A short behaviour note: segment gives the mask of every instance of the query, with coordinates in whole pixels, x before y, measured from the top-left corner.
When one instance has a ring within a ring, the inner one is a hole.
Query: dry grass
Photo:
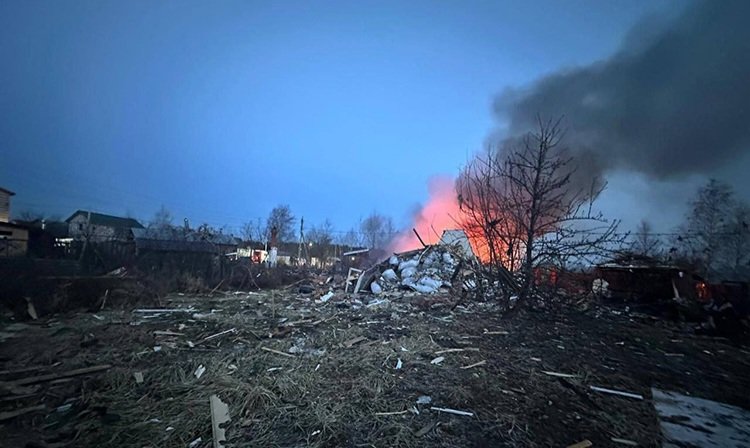
[[[663,365],[647,383],[640,379],[651,374],[638,364],[641,355],[618,355],[624,349],[614,343],[634,332],[652,331],[629,323],[608,330],[600,318],[585,337],[582,332],[589,321],[571,322],[564,316],[521,316],[505,322],[489,311],[458,309],[453,313],[439,300],[424,312],[401,297],[381,306],[356,308],[353,299],[340,297],[322,305],[286,290],[206,297],[173,295],[162,306],[199,308],[197,320],[189,313],[167,314],[149,320],[127,312],[101,312],[102,321],[87,314],[75,315],[35,330],[35,343],[11,356],[23,366],[64,359],[63,369],[110,362],[115,367],[104,374],[46,387],[22,405],[43,402],[55,408],[71,397],[75,399],[71,412],[18,420],[8,429],[9,443],[21,446],[32,437],[36,442],[59,440],[76,446],[183,447],[200,437],[204,448],[211,445],[209,395],[216,394],[229,405],[232,420],[227,431],[230,446],[251,447],[381,447],[524,446],[566,445],[585,438],[608,441],[610,436],[626,436],[648,446],[658,442],[658,428],[651,405],[589,393],[588,383],[643,393],[653,381],[669,381]],[[654,347],[646,341],[631,352],[662,353],[670,335],[653,332]],[[430,410],[431,405],[473,412],[473,417],[451,415]],[[543,374],[543,369],[578,375],[564,380]],[[83,349],[77,343],[93,334],[99,343]],[[664,358],[681,372],[687,359]],[[206,337],[232,328],[237,331],[202,343]],[[154,336],[154,330],[178,332],[182,336]],[[420,395],[431,396],[432,405],[416,404]],[[136,384],[133,372],[144,372],[144,383]],[[193,374],[200,364],[207,370],[199,379]],[[438,365],[430,363],[439,353],[446,359]]]

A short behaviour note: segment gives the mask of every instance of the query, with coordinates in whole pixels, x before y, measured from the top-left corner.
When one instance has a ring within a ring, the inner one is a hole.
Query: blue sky
[[[603,59],[617,49],[629,29],[644,16],[674,14],[686,3],[650,0],[604,1],[448,1],[410,2],[89,1],[1,1],[0,5],[0,185],[15,191],[14,212],[30,209],[65,216],[80,208],[149,219],[163,203],[177,218],[235,228],[245,221],[266,217],[272,207],[283,202],[312,225],[328,218],[343,232],[373,210],[392,216],[399,225],[407,225],[412,211],[426,199],[428,179],[436,175],[454,175],[497,125],[491,113],[492,99],[507,87],[522,87],[549,73]],[[637,221],[640,212],[620,207],[627,195],[627,178],[604,198],[603,209]]]

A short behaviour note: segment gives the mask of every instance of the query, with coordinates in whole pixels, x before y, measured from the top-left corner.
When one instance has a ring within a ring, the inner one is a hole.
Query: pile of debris
[[[450,246],[436,245],[421,249],[392,255],[389,259],[364,272],[362,276],[366,284],[360,283],[360,287],[368,288],[374,294],[402,289],[407,289],[426,294],[436,293],[442,288],[452,288],[457,279],[464,280],[463,274],[471,274],[471,270],[465,269],[468,265]],[[462,285],[466,288],[470,288],[473,284],[468,280]]]
[[[472,248],[466,235],[462,230],[445,230],[439,243],[434,245],[426,245],[420,249],[395,254],[382,262],[364,271],[351,269],[347,278],[344,292],[348,293],[351,286],[353,293],[370,292],[376,295],[395,293],[401,291],[410,291],[420,294],[433,294],[443,291],[462,296],[469,292],[486,298],[512,294],[518,292],[518,283],[510,272],[503,270],[496,279],[491,279],[484,275],[482,267]]]

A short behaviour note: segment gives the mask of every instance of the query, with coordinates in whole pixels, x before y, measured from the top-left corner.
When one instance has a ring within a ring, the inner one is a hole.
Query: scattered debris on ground
[[[457,267],[439,251],[431,251],[432,263],[417,265],[411,275],[403,275],[413,257],[405,257],[392,265],[401,287],[392,291],[384,280],[381,294],[343,293],[344,277],[335,282],[322,274],[279,289],[250,292],[215,292],[203,295],[173,294],[161,299],[158,306],[45,315],[22,324],[5,319],[0,332],[5,343],[0,348],[4,369],[0,374],[0,422],[7,446],[110,446],[211,447],[223,432],[230,446],[516,446],[661,446],[662,435],[655,388],[750,409],[750,351],[726,339],[696,335],[693,326],[562,295],[544,310],[523,309],[511,319],[503,319],[492,301],[459,303],[444,284],[429,293],[400,289],[407,277],[417,286],[423,276],[449,282]]]

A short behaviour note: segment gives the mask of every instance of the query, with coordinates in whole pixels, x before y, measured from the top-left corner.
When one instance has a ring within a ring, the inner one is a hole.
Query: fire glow
[[[426,204],[414,215],[412,227],[417,230],[425,244],[435,244],[439,242],[443,231],[453,229],[462,229],[462,212],[458,203],[454,180],[447,177],[434,177],[429,180],[428,186],[429,198]],[[423,246],[410,227],[401,233],[392,241],[390,249],[392,253],[398,253],[416,249]],[[481,238],[475,237],[468,233],[472,248],[482,261],[486,261],[486,250],[482,250],[486,245],[482,243]]]

